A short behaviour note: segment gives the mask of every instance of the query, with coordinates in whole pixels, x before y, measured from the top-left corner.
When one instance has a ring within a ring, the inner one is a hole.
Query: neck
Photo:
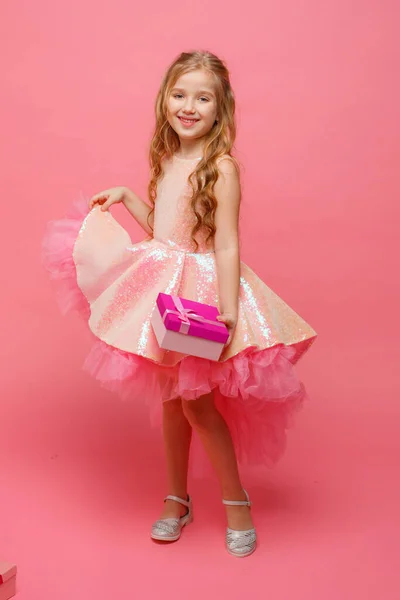
[[[200,158],[203,154],[203,140],[184,140],[180,139],[180,146],[176,153],[176,154],[182,158],[189,158],[187,159],[196,158]]]

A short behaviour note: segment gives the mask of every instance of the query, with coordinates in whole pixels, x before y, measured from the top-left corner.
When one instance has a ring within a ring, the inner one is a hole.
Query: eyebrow
[[[200,95],[205,94],[205,95],[209,95],[215,97],[215,94],[210,90],[201,90],[197,93]],[[178,88],[174,87],[171,91],[171,92],[176,91],[183,92],[186,91],[182,88]]]

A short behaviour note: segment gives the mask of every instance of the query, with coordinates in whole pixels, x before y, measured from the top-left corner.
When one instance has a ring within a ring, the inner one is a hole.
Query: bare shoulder
[[[225,154],[217,159],[217,164],[219,172],[228,177],[232,178],[238,178],[240,171],[239,166],[235,158],[228,154]]]

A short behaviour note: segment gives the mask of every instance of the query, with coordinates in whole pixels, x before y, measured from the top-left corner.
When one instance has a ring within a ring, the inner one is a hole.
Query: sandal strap
[[[189,495],[189,500],[185,500],[179,497],[173,495],[169,495],[164,498],[164,502],[167,500],[173,500],[183,505],[188,508],[190,508],[191,500],[190,502],[190,497]]]
[[[248,494],[246,490],[243,490],[246,496],[247,500],[243,501],[224,500],[223,498],[222,502],[224,505],[233,506],[248,506],[250,507],[252,503],[250,501]]]

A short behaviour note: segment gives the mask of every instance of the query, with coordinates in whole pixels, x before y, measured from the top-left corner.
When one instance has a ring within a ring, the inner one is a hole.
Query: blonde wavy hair
[[[200,230],[204,230],[207,234],[206,241],[208,242],[214,238],[216,232],[215,219],[217,204],[214,188],[219,176],[217,163],[219,158],[225,155],[230,155],[239,173],[239,167],[235,158],[231,154],[236,136],[235,105],[234,94],[230,83],[229,72],[223,61],[210,52],[194,51],[181,53],[179,57],[170,65],[164,77],[156,99],[155,108],[156,121],[154,133],[151,142],[149,156],[151,172],[148,193],[152,208],[151,215],[154,210],[157,192],[157,185],[163,174],[162,164],[164,159],[170,159],[179,148],[180,144],[179,137],[169,123],[167,117],[167,104],[169,96],[177,80],[183,75],[189,72],[201,69],[210,73],[214,76],[217,105],[217,112],[216,121],[204,141],[203,158],[197,163],[197,167],[189,177],[189,182],[192,188],[191,205],[196,221],[191,234],[197,250],[198,244],[195,237]]]

